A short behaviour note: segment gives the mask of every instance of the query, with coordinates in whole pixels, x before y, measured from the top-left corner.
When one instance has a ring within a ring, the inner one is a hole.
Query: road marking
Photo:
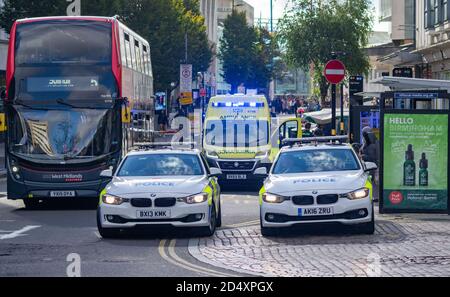
[[[191,263],[179,257],[176,253],[175,248],[176,244],[176,240],[174,238],[169,244],[169,255],[178,262],[191,267],[195,269],[203,270],[203,271],[212,273],[213,276],[230,277],[236,277],[236,275],[234,275],[226,273],[221,272],[207,268]]]
[[[98,231],[94,231],[94,235],[95,234],[97,238],[102,239],[104,238],[99,234],[99,232]]]
[[[0,240],[11,239],[21,236],[27,235],[23,233],[40,227],[42,226],[27,226],[19,230],[12,232],[12,233],[0,236]]]
[[[176,253],[175,248],[176,244],[176,240],[174,239],[169,241],[168,246],[168,255],[165,251],[167,240],[161,240],[158,249],[160,256],[165,260],[176,266],[195,272],[201,274],[209,276],[226,277],[236,277],[236,275],[229,274],[217,271],[200,266],[189,262],[179,257]]]

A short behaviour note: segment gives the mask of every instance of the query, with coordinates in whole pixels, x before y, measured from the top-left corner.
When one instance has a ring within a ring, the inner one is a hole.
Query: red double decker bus
[[[100,177],[100,171],[111,167],[115,168],[133,142],[130,126],[133,120],[146,123],[149,128],[154,117],[153,82],[149,43],[115,18],[91,17],[47,17],[18,20],[14,24],[11,31],[7,67],[6,93],[4,101],[7,126],[6,143],[7,190],[9,199],[23,199],[26,206],[33,209],[43,199],[97,197],[108,181]]]

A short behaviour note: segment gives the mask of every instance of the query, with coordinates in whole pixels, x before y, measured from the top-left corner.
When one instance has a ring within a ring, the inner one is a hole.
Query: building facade
[[[200,0],[200,10],[205,19],[205,24],[209,41],[213,48],[213,52],[217,52],[218,39],[217,16],[217,0]],[[207,72],[203,74],[204,76],[205,87],[207,88],[210,95],[215,95],[217,87],[216,77],[217,69],[217,59],[218,58],[214,57]]]
[[[422,56],[424,61],[428,66],[429,78],[450,80],[450,1],[446,0],[416,0],[416,28],[417,32],[416,43],[416,52]]]

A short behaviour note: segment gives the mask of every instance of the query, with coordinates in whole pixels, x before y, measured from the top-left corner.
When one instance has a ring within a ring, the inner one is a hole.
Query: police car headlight
[[[180,202],[184,202],[188,204],[197,204],[202,203],[208,200],[208,194],[206,193],[201,193],[199,194],[198,194],[182,198],[180,198],[176,199]]]
[[[347,194],[347,198],[351,200],[356,200],[366,198],[369,196],[370,192],[371,191],[367,188],[364,188],[357,190],[353,192]]]
[[[129,200],[130,199],[123,198],[116,196],[108,194],[106,194],[102,196],[102,199],[103,203],[111,205],[120,205],[125,202],[128,202]]]
[[[264,159],[269,157],[269,152],[267,151],[259,151],[261,152],[257,152],[255,155],[255,158],[260,159]]]
[[[213,151],[206,151],[207,158],[208,157],[213,158],[217,158],[215,159],[219,158],[219,154],[218,156],[217,152]]]
[[[266,193],[262,195],[262,197],[263,201],[269,203],[278,204],[282,203],[287,200],[290,200],[286,197],[285,197],[268,193]]]

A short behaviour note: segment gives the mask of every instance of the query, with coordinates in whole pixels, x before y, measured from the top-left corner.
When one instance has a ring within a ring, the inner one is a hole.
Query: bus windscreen
[[[16,54],[15,58],[16,66],[26,66],[48,64],[111,64],[112,43],[111,38],[111,23],[87,21],[50,20],[52,21],[32,22],[18,25],[16,36]]]

